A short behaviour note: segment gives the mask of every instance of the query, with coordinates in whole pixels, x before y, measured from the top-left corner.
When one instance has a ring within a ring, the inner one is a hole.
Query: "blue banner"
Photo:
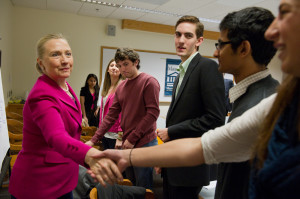
[[[179,59],[166,59],[166,67],[165,84],[165,90],[164,95],[167,96],[172,96],[173,85],[176,78],[179,72],[177,70],[181,62],[181,60]]]

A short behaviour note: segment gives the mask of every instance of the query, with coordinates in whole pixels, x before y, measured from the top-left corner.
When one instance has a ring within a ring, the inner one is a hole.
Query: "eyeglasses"
[[[217,50],[220,50],[223,46],[227,44],[231,44],[233,42],[231,41],[225,41],[227,42],[218,41],[218,43],[215,43],[215,46]]]

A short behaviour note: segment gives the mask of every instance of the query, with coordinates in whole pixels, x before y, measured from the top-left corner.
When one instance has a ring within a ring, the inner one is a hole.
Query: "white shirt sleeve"
[[[207,132],[201,137],[201,143],[202,143],[204,159],[206,164],[210,164],[224,162],[239,162],[249,160],[252,150],[251,152],[252,147],[256,140],[259,129],[264,119],[268,113],[274,101],[277,94],[274,94],[263,100],[258,104],[245,112],[244,114],[236,118],[229,123],[223,126]]]

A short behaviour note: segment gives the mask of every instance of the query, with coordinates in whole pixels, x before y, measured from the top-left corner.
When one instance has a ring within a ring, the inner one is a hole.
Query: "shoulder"
[[[36,81],[36,82],[31,91],[27,99],[28,102],[37,102],[43,99],[47,99],[51,101],[57,101],[57,94],[59,91],[59,87],[54,84],[53,83],[48,81],[48,80],[41,77]]]
[[[154,77],[146,73],[141,73],[141,75],[140,73],[141,77],[143,80],[144,81],[150,84],[153,84],[159,86],[159,84],[158,80]]]
[[[87,92],[87,91],[86,87],[81,87],[80,94],[80,96],[82,96],[86,94]]]

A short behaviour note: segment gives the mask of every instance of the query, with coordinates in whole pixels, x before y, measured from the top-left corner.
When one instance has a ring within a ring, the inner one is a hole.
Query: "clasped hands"
[[[122,148],[126,149],[126,148],[130,150],[112,150],[99,151],[95,148],[91,148],[88,152],[86,156],[85,161],[91,168],[87,171],[95,181],[98,181],[102,186],[106,187],[106,183],[113,184],[119,181],[123,181],[122,173],[129,165],[130,167],[129,160],[129,151],[135,146],[126,140],[125,141]],[[91,147],[95,144],[90,141],[85,143]],[[127,156],[127,158],[123,158]]]

